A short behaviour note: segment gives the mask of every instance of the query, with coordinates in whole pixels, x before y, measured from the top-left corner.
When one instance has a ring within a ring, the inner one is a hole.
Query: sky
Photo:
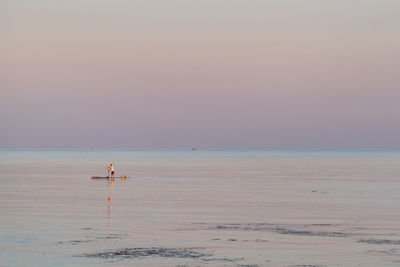
[[[400,148],[400,0],[281,0],[277,1],[259,0],[60,0],[1,0],[0,8],[0,147],[11,148],[191,148]]]

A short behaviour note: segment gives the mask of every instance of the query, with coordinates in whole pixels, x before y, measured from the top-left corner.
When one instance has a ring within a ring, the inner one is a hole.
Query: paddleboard
[[[110,177],[108,176],[104,177],[98,176],[92,176],[91,179],[110,179]],[[115,177],[113,178],[118,178],[122,179],[131,178],[126,176],[125,176],[121,176],[119,177]]]

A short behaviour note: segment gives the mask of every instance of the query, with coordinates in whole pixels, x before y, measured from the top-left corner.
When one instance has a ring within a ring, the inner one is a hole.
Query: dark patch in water
[[[281,234],[289,235],[308,236],[325,237],[346,238],[353,236],[359,236],[364,234],[358,233],[350,233],[335,231],[322,231],[318,229],[312,229],[315,227],[321,227],[340,226],[337,224],[331,224],[325,223],[290,225],[283,225],[267,223],[248,223],[244,224],[219,224],[213,226],[211,225],[205,228],[190,229],[191,230],[216,230],[239,231],[260,231],[273,232]],[[266,240],[261,242],[267,242]],[[188,231],[189,229],[185,230]]]
[[[271,230],[274,228],[270,226],[272,225],[257,224],[251,225],[253,224],[248,224],[240,226],[233,226],[228,224],[226,225],[218,225],[215,227],[207,228],[210,230],[245,230],[256,231]]]
[[[127,236],[127,234],[110,234],[106,236],[102,236],[94,237],[95,239],[102,240],[107,239],[105,240],[110,239],[121,239]]]
[[[308,226],[334,226],[338,224],[308,224],[310,225],[305,225]]]
[[[255,264],[240,264],[236,266],[240,267],[259,267],[259,265]]]
[[[229,230],[252,231],[270,231],[288,235],[314,236],[327,237],[347,237],[351,234],[340,232],[317,231],[305,230],[295,230],[287,228],[280,227],[276,225],[272,224],[263,224],[257,223],[259,224],[247,224],[240,226],[232,226],[228,224],[226,225],[218,225],[213,228],[209,228],[207,229],[222,230]],[[331,226],[331,224],[313,224],[309,225],[302,225],[302,227],[323,226]]]
[[[244,258],[230,258],[226,257],[224,258],[203,258],[202,261],[206,262],[217,261],[234,262],[241,261],[239,260],[244,260]]]
[[[361,239],[357,242],[372,244],[385,244],[396,245],[400,245],[400,240],[396,240],[382,239]]]
[[[215,228],[218,229],[240,229],[243,227],[237,226],[233,226],[229,225],[225,226],[219,225]]]
[[[83,230],[90,230],[94,229],[89,227],[86,227],[82,228],[79,229]]]
[[[86,257],[92,257],[110,259],[129,259],[147,257],[156,257],[179,258],[199,258],[208,257],[212,255],[212,254],[202,252],[198,251],[200,248],[173,248],[153,247],[148,248],[125,248],[103,252],[96,253],[90,254],[83,254],[79,256]]]
[[[277,232],[281,234],[293,235],[308,236],[312,236],[331,237],[348,237],[349,235],[350,234],[339,232],[322,232],[318,231],[300,230],[293,230],[281,228],[277,228],[276,231]]]
[[[400,255],[399,250],[400,249],[391,249],[387,250],[367,250],[366,253],[371,254],[384,254],[394,256],[398,256]]]
[[[81,243],[87,243],[95,241],[96,240],[73,240],[69,241],[65,241],[57,242],[56,245],[66,244],[77,245]]]
[[[262,226],[272,226],[276,224],[266,223],[248,223],[247,225]]]
[[[232,241],[233,242],[237,241],[237,239],[228,239],[228,241]]]

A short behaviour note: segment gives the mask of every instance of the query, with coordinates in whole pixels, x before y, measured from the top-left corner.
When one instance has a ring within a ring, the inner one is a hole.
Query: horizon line
[[[384,147],[228,147],[230,148],[222,147],[96,147],[34,147],[0,147],[0,150],[57,150],[86,150],[90,151],[101,150],[188,150],[192,151],[201,150],[400,150],[400,147],[390,147],[392,148]]]

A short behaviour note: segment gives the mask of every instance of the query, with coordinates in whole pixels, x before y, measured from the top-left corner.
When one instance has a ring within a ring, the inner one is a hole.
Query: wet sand
[[[90,180],[91,175],[104,175],[106,161],[102,159],[80,161],[60,160],[41,162],[29,161],[1,162],[0,167],[1,188],[0,193],[0,265],[9,266],[71,265],[116,266],[342,266],[399,266],[400,259],[400,158],[174,158],[132,159],[123,157],[114,163],[120,173],[134,177],[110,183],[106,180]],[[110,205],[106,202],[110,195]]]

